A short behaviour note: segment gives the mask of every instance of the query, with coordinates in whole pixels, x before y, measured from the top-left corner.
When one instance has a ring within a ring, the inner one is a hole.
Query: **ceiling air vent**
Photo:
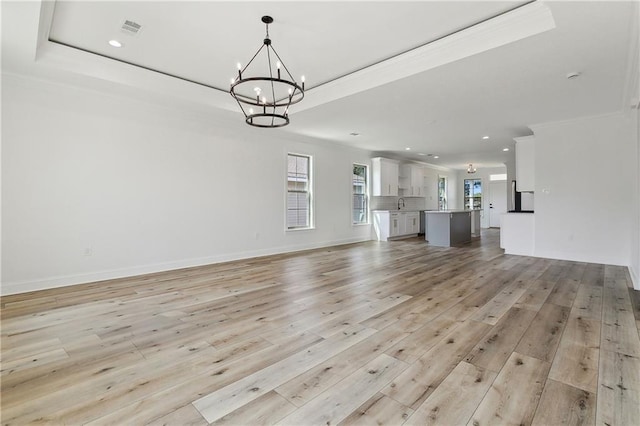
[[[142,27],[141,25],[133,21],[129,20],[125,20],[121,28],[122,32],[123,32],[130,35],[136,35],[141,31]]]

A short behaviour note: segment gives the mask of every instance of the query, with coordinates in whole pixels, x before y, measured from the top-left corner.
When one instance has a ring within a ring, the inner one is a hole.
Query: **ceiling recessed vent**
[[[141,25],[133,21],[129,20],[125,20],[121,28],[122,32],[123,32],[130,35],[136,35],[141,31],[142,27]]]

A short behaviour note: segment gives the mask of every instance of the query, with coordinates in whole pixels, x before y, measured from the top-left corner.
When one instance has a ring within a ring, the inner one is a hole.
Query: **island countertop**
[[[425,211],[425,213],[430,214],[437,214],[462,213],[469,213],[475,210],[443,210],[441,211]]]
[[[418,213],[425,210],[387,210],[382,209],[380,210],[372,210],[372,212],[381,212],[400,213]]]

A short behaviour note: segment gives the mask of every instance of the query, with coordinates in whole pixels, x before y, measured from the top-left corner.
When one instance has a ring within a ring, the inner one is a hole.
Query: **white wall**
[[[429,210],[438,210],[438,180],[439,174],[445,173],[443,171],[432,167],[425,166],[423,169],[423,179],[425,190],[425,202],[424,209]]]
[[[507,177],[507,210],[511,209],[512,201],[511,181],[516,180],[515,163],[515,157],[514,150],[511,150],[509,158],[504,164],[506,169]]]
[[[633,226],[634,189],[637,178],[635,161],[637,155],[632,136],[632,123],[629,117],[621,114],[585,118],[568,122],[546,124],[532,127],[536,136],[535,149],[535,256],[628,266],[631,250],[631,230]]]
[[[635,147],[636,155],[636,159],[635,176],[633,180],[635,185],[632,194],[636,194],[632,198],[634,205],[632,210],[633,216],[631,231],[631,248],[629,269],[635,290],[640,290],[640,109],[637,107],[629,114],[632,121],[632,140]]]
[[[430,210],[438,210],[438,181],[439,177],[447,177],[448,187],[447,187],[448,209],[457,209],[458,200],[460,199],[457,186],[457,171],[452,169],[436,166],[426,163],[416,163],[422,167],[423,173],[423,186],[425,190],[425,197],[421,198],[423,201],[423,209]]]
[[[625,94],[628,100],[627,105],[632,105],[629,114],[632,124],[632,140],[636,150],[635,177],[634,179],[635,187],[633,191],[634,207],[633,211],[634,215],[631,233],[630,273],[635,289],[640,290],[640,5],[636,2],[635,7],[631,35],[632,45],[628,73],[628,89]]]
[[[3,74],[2,85],[2,294],[8,294],[260,255],[370,239],[370,227],[351,225],[351,177],[353,161],[369,165],[370,153],[330,143],[305,143],[277,130],[246,127],[240,114],[230,114],[229,124],[209,115],[153,105],[130,99]],[[313,155],[316,230],[285,232],[286,155],[288,151]]]
[[[459,181],[457,172],[453,172],[449,173],[441,173],[441,175],[446,175],[448,179],[448,208],[451,210],[459,210],[463,209],[463,198],[458,190],[459,186]]]

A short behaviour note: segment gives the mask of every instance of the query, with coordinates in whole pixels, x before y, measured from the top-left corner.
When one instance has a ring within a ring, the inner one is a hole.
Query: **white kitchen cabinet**
[[[399,164],[397,161],[380,157],[372,158],[372,196],[398,196],[399,171]]]
[[[412,173],[411,178],[412,186],[414,189],[414,196],[423,197],[425,196],[424,191],[424,172],[422,167],[416,166],[412,166]]]
[[[390,213],[389,218],[390,216],[390,230],[389,237],[394,237],[399,236],[404,234],[406,227],[406,213],[394,212],[396,213]]]
[[[418,234],[420,231],[420,212],[406,212],[406,234]]]
[[[535,184],[535,175],[534,171],[535,163],[535,136],[518,137],[513,139],[516,141],[515,153],[516,167],[516,190],[520,192],[533,192]]]
[[[385,241],[392,238],[401,238],[418,234],[420,230],[420,225],[419,212],[387,211],[373,211],[374,228],[378,241]]]
[[[401,166],[400,179],[400,188],[403,189],[402,196],[421,197],[425,196],[423,187],[424,183],[424,176],[423,169],[416,165],[406,164]]]

